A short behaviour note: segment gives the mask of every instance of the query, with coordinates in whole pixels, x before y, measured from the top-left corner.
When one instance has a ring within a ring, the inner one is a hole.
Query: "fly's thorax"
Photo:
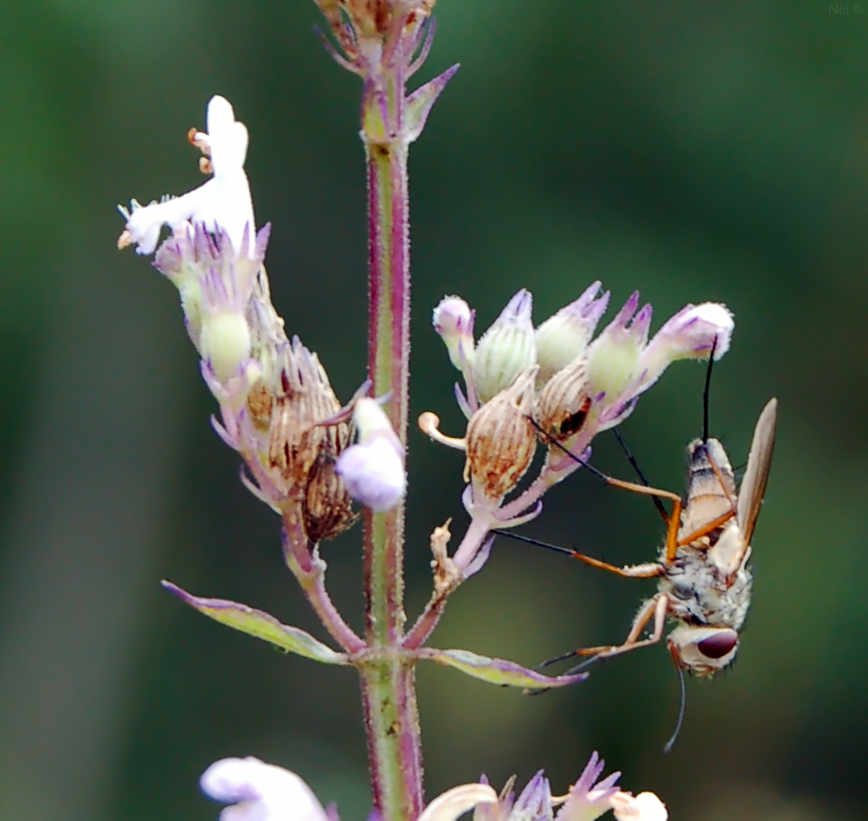
[[[727,454],[718,440],[709,438],[706,442],[696,439],[688,447],[689,463],[687,489],[678,540],[684,539],[729,512],[733,512],[736,499],[735,479]],[[713,546],[720,532],[709,534],[710,539],[706,546]]]
[[[696,627],[680,624],[668,637],[667,642],[674,659],[681,666],[700,676],[712,675],[730,665],[734,659],[738,648],[739,635],[734,629],[711,627]]]
[[[733,517],[724,525],[716,542],[708,551],[708,558],[725,576],[729,577],[735,574],[743,564],[747,554],[742,531]]]
[[[664,565],[665,569],[657,589],[669,599],[669,614],[691,628],[728,628],[738,631],[743,624],[750,605],[752,581],[752,576],[747,564],[747,553],[734,573],[726,573],[716,566],[709,550],[682,548],[674,562]]]

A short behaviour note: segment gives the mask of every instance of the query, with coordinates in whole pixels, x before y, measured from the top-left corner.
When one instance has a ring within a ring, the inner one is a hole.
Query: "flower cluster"
[[[142,206],[133,200],[130,209],[120,209],[127,220],[118,247],[134,244],[141,255],[155,253],[154,265],[178,288],[187,331],[201,358],[201,374],[220,406],[220,418],[212,423],[223,440],[243,457],[248,473],[243,480],[257,496],[283,515],[300,512],[305,533],[311,544],[334,536],[354,521],[350,496],[380,511],[396,505],[404,493],[403,451],[385,417],[372,400],[354,397],[353,407],[341,408],[320,360],[295,337],[289,339],[271,301],[264,261],[270,225],[256,232],[251,195],[244,167],[248,139],[246,127],[235,119],[233,108],[225,98],[215,95],[207,106],[207,132],[191,131],[188,139],[204,153],[201,169],[212,178],[191,192]],[[158,248],[161,229],[165,224],[172,232]],[[354,427],[361,433],[360,445],[350,445]]]
[[[463,438],[444,437],[434,413],[420,416],[420,428],[439,443],[466,450],[470,482],[463,501],[474,520],[498,527],[516,526],[540,511],[538,501],[546,489],[576,470],[589,455],[589,445],[596,435],[621,423],[632,413],[641,394],[650,388],[672,362],[681,359],[718,359],[728,350],[734,325],[731,313],[721,304],[688,305],[668,320],[649,341],[652,306],[639,307],[639,294],[635,292],[597,338],[592,337],[609,303],[610,292],[600,293],[601,283],[595,282],[578,298],[534,329],[531,294],[523,288],[511,299],[491,327],[476,341],[474,337],[475,312],[458,296],[448,296],[434,309],[433,324],[446,346],[451,362],[462,374],[465,389],[456,384],[456,398],[469,423]],[[544,467],[536,482],[518,498],[504,505],[504,499],[518,484],[530,466],[539,440],[549,449]],[[473,549],[458,550],[460,559],[472,560]]]
[[[540,770],[517,797],[512,792],[512,779],[498,796],[484,777],[477,783],[466,784],[450,789],[430,802],[417,821],[456,821],[464,812],[474,811],[473,821],[593,821],[611,810],[618,821],[666,821],[668,814],[664,805],[654,793],[644,792],[634,796],[615,787],[621,774],[616,772],[597,782],[606,764],[594,753],[578,780],[564,797],[552,797],[549,783]],[[223,759],[210,766],[201,777],[201,786],[204,793],[215,800],[230,805],[221,812],[221,821],[338,821],[337,812],[331,807],[326,811],[310,789],[298,775],[252,757]],[[561,803],[556,814],[552,808]]]

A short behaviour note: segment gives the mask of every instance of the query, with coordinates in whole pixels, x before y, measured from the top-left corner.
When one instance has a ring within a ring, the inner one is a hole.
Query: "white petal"
[[[403,460],[393,443],[387,435],[381,434],[369,441],[351,446],[339,456],[335,470],[341,476],[348,491],[353,498],[377,512],[384,512],[396,506],[406,493],[406,477]]]
[[[417,821],[455,821],[464,813],[472,809],[479,804],[496,804],[498,799],[497,795],[490,785],[478,783],[472,783],[455,787],[445,792],[433,800],[425,809],[419,817]]]
[[[225,809],[221,815],[222,821],[328,821],[327,815],[313,793],[299,776],[282,768],[267,764],[253,757],[242,758],[229,758],[213,763],[203,774],[199,782],[204,793],[218,801],[236,805]]]
[[[210,148],[213,177],[201,186],[177,198],[135,209],[131,214],[126,226],[130,240],[138,245],[138,254],[152,254],[156,248],[162,226],[167,223],[173,231],[178,231],[185,222],[205,224],[207,230],[215,232],[220,228],[227,232],[236,255],[252,253],[255,236],[255,226],[252,202],[244,166],[248,142],[247,128],[235,119],[231,104],[224,97],[214,96],[209,103],[207,144]],[[241,248],[245,227],[249,227],[249,248]]]
[[[225,98],[216,95],[209,101],[207,114],[208,134],[211,156],[211,164],[216,176],[241,170],[244,165],[248,143],[248,133],[244,124],[235,120],[233,107]]]
[[[627,793],[619,792],[611,799],[615,817],[620,821],[667,821],[668,813],[665,806],[659,798],[652,792],[644,792],[634,797]]]
[[[399,454],[403,457],[403,451],[387,415],[377,401],[367,397],[363,397],[356,402],[353,413],[353,418],[358,434],[358,441],[363,444],[378,436],[385,435],[393,444]]]

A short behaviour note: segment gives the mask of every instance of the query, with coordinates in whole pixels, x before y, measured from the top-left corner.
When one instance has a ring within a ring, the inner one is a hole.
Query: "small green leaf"
[[[407,98],[405,113],[406,131],[405,135],[408,143],[416,140],[421,134],[431,110],[434,104],[446,85],[458,70],[459,65],[455,64],[440,75],[419,88]]]
[[[269,614],[242,604],[220,599],[195,597],[168,581],[161,581],[162,586],[205,615],[221,623],[265,641],[286,652],[292,652],[305,657],[328,664],[347,664],[348,660],[345,654],[336,652],[320,642],[303,630],[283,624]]]
[[[588,674],[584,673],[554,677],[549,677],[507,660],[486,657],[462,649],[440,650],[424,647],[418,654],[420,658],[428,659],[443,665],[452,667],[472,677],[503,686],[508,686],[531,690],[543,690],[551,688],[567,686],[584,680]]]

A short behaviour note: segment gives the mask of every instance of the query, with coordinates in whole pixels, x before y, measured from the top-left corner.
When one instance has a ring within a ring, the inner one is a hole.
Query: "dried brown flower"
[[[530,465],[536,449],[536,431],[530,419],[533,406],[534,386],[536,367],[521,373],[510,386],[501,391],[475,413],[467,428],[467,457],[474,484],[490,500],[499,501],[516,486]]]
[[[349,431],[346,422],[329,427],[319,424],[338,413],[340,405],[329,383],[328,377],[317,356],[305,348],[296,336],[292,341],[281,376],[281,393],[276,399],[272,414],[268,458],[269,466],[278,472],[286,485],[287,494],[299,499],[306,493],[310,472],[321,455],[334,459],[338,454],[338,445],[342,448],[349,440]]]
[[[579,357],[558,372],[547,382],[538,399],[535,417],[541,429],[555,440],[562,443],[577,433],[584,424],[591,406],[591,399],[588,386],[587,363],[585,357]]]

